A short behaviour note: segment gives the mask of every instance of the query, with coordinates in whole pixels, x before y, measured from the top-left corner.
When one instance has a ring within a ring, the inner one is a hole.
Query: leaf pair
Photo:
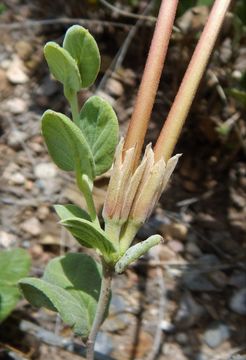
[[[107,237],[104,231],[99,228],[94,224],[90,220],[89,216],[86,212],[79,208],[75,205],[70,204],[65,206],[61,205],[55,205],[55,209],[57,213],[61,220],[61,224],[66,227],[81,245],[89,248],[93,248],[99,250],[103,257],[110,262],[112,255],[115,254],[116,250],[109,239]]]
[[[56,258],[49,262],[41,279],[31,278],[25,278],[20,281],[19,284],[25,297],[32,305],[45,308],[59,313],[63,321],[74,329],[75,333],[83,337],[87,337],[89,333],[95,314],[101,286],[101,266],[90,257],[84,254],[76,253],[70,253],[66,255]]]
[[[54,77],[63,84],[66,91],[73,92],[71,93],[77,92],[82,88],[86,88],[93,84],[97,76],[100,66],[100,54],[95,40],[86,29],[78,25],[75,25],[67,30],[62,47],[54,42],[48,42],[44,48],[44,54],[50,70]]]
[[[15,307],[20,297],[20,294],[17,286],[17,282],[23,277],[27,275],[29,271],[31,263],[30,258],[28,254],[25,250],[19,248],[11,250],[4,250],[0,252],[0,322],[4,320],[11,312]]]
[[[45,112],[42,118],[42,132],[50,154],[57,166],[66,171],[76,170],[77,167],[92,180],[98,175],[100,175],[109,169],[112,163],[115,149],[118,138],[118,123],[116,115],[111,106],[106,101],[96,96],[92,96],[84,105],[80,114],[79,127],[74,124],[69,118],[62,114],[49,110]]]

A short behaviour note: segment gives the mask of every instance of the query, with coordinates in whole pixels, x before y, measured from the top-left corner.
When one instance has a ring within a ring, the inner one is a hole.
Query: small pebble
[[[175,330],[175,325],[171,323],[171,322],[167,320],[164,320],[162,321],[160,326],[162,330],[166,333],[173,333]]]
[[[188,230],[187,226],[182,223],[171,223],[169,224],[162,224],[160,227],[160,231],[161,233],[164,237],[168,235],[175,239],[181,240],[185,240],[187,236],[188,232]]]
[[[9,146],[16,150],[19,150],[21,147],[23,143],[27,139],[28,135],[25,132],[17,130],[14,130],[9,133],[7,141]]]
[[[171,240],[169,241],[168,242],[168,247],[176,253],[179,253],[184,251],[184,245],[179,241],[175,240]]]
[[[189,340],[188,335],[182,332],[181,332],[177,334],[175,338],[176,338],[176,340],[179,344],[183,345],[187,344],[188,340]]]
[[[246,315],[246,287],[241,289],[236,292],[235,293],[230,300],[229,306],[230,304],[230,309],[234,312],[241,315]]]
[[[16,115],[21,114],[27,111],[27,102],[20,98],[12,98],[6,102],[6,106],[7,110],[11,112],[12,114]]]
[[[207,345],[211,348],[216,348],[219,346],[226,340],[230,337],[230,332],[228,326],[223,323],[219,322],[214,322],[216,323],[211,324],[209,328],[205,331],[204,336],[204,340]]]
[[[4,248],[8,248],[16,244],[17,240],[16,236],[10,233],[4,231],[0,231],[0,246]]]
[[[34,169],[34,171],[36,178],[41,179],[49,179],[54,178],[57,174],[57,167],[52,163],[41,163],[37,165],[36,165]]]
[[[9,182],[13,184],[14,185],[23,185],[25,183],[26,179],[24,175],[19,172],[12,174],[9,178]]]
[[[198,257],[202,255],[202,253],[199,247],[193,242],[188,242],[185,247],[185,251],[191,255],[195,257]]]
[[[12,62],[11,62],[9,66],[6,74],[8,79],[11,83],[15,85],[20,84],[24,84],[29,81],[28,77],[24,71],[24,66],[21,60],[17,57],[16,56]]]
[[[107,91],[113,96],[119,97],[123,94],[124,90],[124,89],[121,83],[118,81],[112,78],[110,78],[107,82],[106,87]]]
[[[21,229],[26,232],[33,236],[37,236],[41,234],[42,228],[41,230],[41,225],[38,219],[34,217],[32,217],[25,221],[20,225]]]

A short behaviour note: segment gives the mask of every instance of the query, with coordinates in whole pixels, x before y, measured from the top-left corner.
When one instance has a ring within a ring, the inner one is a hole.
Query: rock
[[[57,174],[57,167],[52,163],[39,163],[41,164],[37,164],[34,168],[34,173],[37,179],[49,179],[54,178]]]
[[[105,334],[107,333],[99,332],[96,339],[95,347],[95,351],[99,352],[105,355],[109,355],[112,352],[113,348],[112,339],[109,335]]]
[[[20,226],[21,229],[26,232],[33,236],[37,236],[41,234],[42,231],[41,226],[41,225],[38,219],[34,217],[32,217],[22,223]]]
[[[208,274],[209,279],[213,282],[214,285],[222,289],[228,284],[228,278],[224,272],[220,271],[215,271]]]
[[[185,251],[189,254],[195,257],[198,257],[202,255],[202,253],[199,247],[193,242],[189,241],[186,245],[185,247]]]
[[[160,261],[166,262],[176,259],[176,255],[174,251],[170,249],[165,245],[160,245],[159,248],[160,250],[159,255]]]
[[[170,334],[174,332],[175,330],[175,325],[169,321],[165,320],[163,320],[160,325],[161,328],[165,333]]]
[[[187,343],[189,339],[187,334],[182,332],[179,332],[175,337],[176,340],[179,344],[183,345],[187,344]]]
[[[22,61],[17,57],[15,57],[11,63],[8,69],[6,74],[8,79],[11,83],[15,85],[20,84],[24,84],[29,81],[28,77],[24,71],[24,66]]]
[[[24,41],[25,40],[21,40],[17,42],[15,46],[17,53],[22,60],[28,60],[32,54],[33,52],[33,47],[30,42]]]
[[[207,292],[220,291],[221,289],[217,286],[214,285],[206,276],[206,274],[203,274],[198,271],[194,270],[191,270],[184,273],[182,281],[184,286],[188,289],[192,291],[203,292],[203,291]]]
[[[122,85],[118,80],[111,78],[107,81],[106,88],[107,92],[108,91],[110,95],[117,97],[119,97],[123,94],[124,90],[123,86]]]
[[[240,289],[244,287],[246,287],[246,273],[242,271],[234,271],[230,277],[228,283],[230,285]]]
[[[176,253],[179,253],[184,251],[184,245],[179,241],[175,240],[171,240],[169,241],[168,242],[168,247]]]
[[[27,139],[28,135],[24,132],[19,130],[12,130],[8,136],[8,137],[7,141],[9,146],[16,150],[19,150],[22,146],[23,142]]]
[[[49,208],[47,206],[43,205],[42,205],[38,208],[37,212],[37,216],[39,219],[40,220],[45,220],[48,216],[50,212]]]
[[[221,63],[227,64],[231,58],[232,54],[232,45],[231,40],[230,38],[226,38],[223,42],[221,46],[220,47],[220,60],[223,62]]]
[[[246,287],[237,291],[232,297],[229,304],[231,310],[236,313],[242,315],[246,315]]]
[[[23,99],[19,98],[11,98],[13,99],[9,99],[6,103],[6,106],[7,110],[11,112],[12,114],[16,115],[21,114],[27,111],[27,104]]]
[[[14,235],[10,233],[4,231],[0,231],[0,247],[7,248],[9,248],[16,244],[17,240],[17,237]]]
[[[213,349],[218,347],[226,340],[230,337],[230,331],[228,327],[228,326],[221,322],[214,322],[214,323],[210,325],[208,329],[205,331],[204,336],[204,340],[207,345],[211,348],[213,348]]]
[[[197,322],[205,312],[204,308],[199,304],[197,303],[189,292],[186,292],[182,297],[180,301],[179,309],[178,310],[175,317],[175,322],[179,328],[188,328],[197,323]]]
[[[40,87],[38,88],[37,93],[39,95],[44,95],[47,97],[48,97],[52,96],[58,92],[59,88],[59,86],[57,82],[52,79],[51,78],[50,76],[46,76],[43,80]]]
[[[160,230],[161,233],[164,237],[168,235],[175,239],[181,240],[185,240],[187,236],[188,232],[188,230],[187,226],[181,223],[172,223],[170,224],[165,224],[161,225]]]
[[[194,357],[194,360],[209,360],[207,356],[204,354],[200,352],[198,353],[196,353]]]
[[[21,185],[25,184],[26,179],[24,175],[22,173],[18,172],[15,173],[9,176],[9,182],[13,184],[14,185]]]

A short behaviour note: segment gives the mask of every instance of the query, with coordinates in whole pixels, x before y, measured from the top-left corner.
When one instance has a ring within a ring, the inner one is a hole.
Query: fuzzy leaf
[[[79,70],[75,60],[69,53],[68,51],[64,49],[54,42],[48,42],[44,48],[44,55],[48,64],[50,70],[53,76],[64,85],[65,89],[75,92],[79,91],[81,87],[81,80]]]
[[[59,313],[63,321],[74,328],[75,333],[83,337],[87,337],[89,333],[95,314],[101,283],[101,267],[88,255],[76,253],[71,253],[52,260],[46,268],[42,279],[28,278],[22,279],[19,283],[24,295],[31,304],[38,307],[44,307]]]
[[[129,248],[116,264],[115,266],[115,270],[117,273],[121,273],[126,269],[128,265],[140,258],[143,255],[151,248],[156,245],[159,244],[162,239],[163,238],[159,235],[153,235],[146,240],[135,245]]]
[[[103,230],[102,230],[92,223],[84,219],[78,218],[69,218],[71,219],[62,220],[60,223],[67,228],[82,246],[88,247],[92,247],[99,250],[102,254],[106,257],[116,251],[109,239],[107,237]]]
[[[100,65],[100,56],[98,47],[96,42],[90,33],[84,28],[78,25],[73,25],[75,26],[70,27],[66,33],[63,44],[64,49],[66,49],[75,60],[78,66],[81,79],[81,87],[84,88],[88,87],[93,84],[96,78],[99,71]]]
[[[97,96],[93,96],[86,101],[80,113],[80,119],[79,126],[83,133],[90,147],[94,159],[96,175],[100,175],[105,172],[111,167],[113,160],[115,149],[118,141],[119,129],[117,117],[112,107],[104,100]]]
[[[66,171],[72,171],[79,165],[83,174],[86,174],[92,180],[94,176],[94,163],[90,149],[83,135],[77,126],[67,117],[65,115],[48,109],[43,115],[42,120],[42,132],[50,155],[57,166]]]
[[[29,271],[31,262],[30,257],[27,252],[23,249],[18,248],[11,250],[4,250],[0,252],[0,322],[4,320],[11,312],[15,307],[20,297],[20,294],[17,285],[17,283],[22,277],[27,275]]]

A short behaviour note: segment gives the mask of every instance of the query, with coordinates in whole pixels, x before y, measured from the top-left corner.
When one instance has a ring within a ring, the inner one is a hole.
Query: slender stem
[[[112,276],[113,272],[111,268],[102,260],[103,274],[102,278],[100,294],[97,306],[97,308],[91,331],[88,338],[87,345],[87,355],[86,359],[89,360],[94,360],[94,348],[97,334],[102,323],[109,301],[111,289]]]
[[[70,100],[69,100],[71,108],[72,116],[74,122],[78,127],[79,123],[79,113],[78,102],[77,93],[74,93],[70,98]]]
[[[195,95],[211,54],[228,8],[232,0],[215,0],[214,4],[205,27],[199,40],[178,92],[155,146],[155,160],[158,161],[162,156],[167,161],[171,156],[179,136]]]
[[[125,141],[124,150],[126,150],[132,147],[136,146],[135,159],[135,164],[136,166],[140,157],[144,139],[147,129],[154,102],[160,79],[164,63],[173,26],[176,11],[178,3],[178,0],[162,0],[156,25],[150,49],[136,101],[131,120],[129,126]]]
[[[81,173],[77,168],[76,173],[76,178],[78,187],[83,194],[85,198],[86,201],[89,214],[93,223],[100,227],[100,223],[97,215],[95,206],[93,198],[91,189],[89,185],[89,180],[87,176],[85,175],[81,175]]]

